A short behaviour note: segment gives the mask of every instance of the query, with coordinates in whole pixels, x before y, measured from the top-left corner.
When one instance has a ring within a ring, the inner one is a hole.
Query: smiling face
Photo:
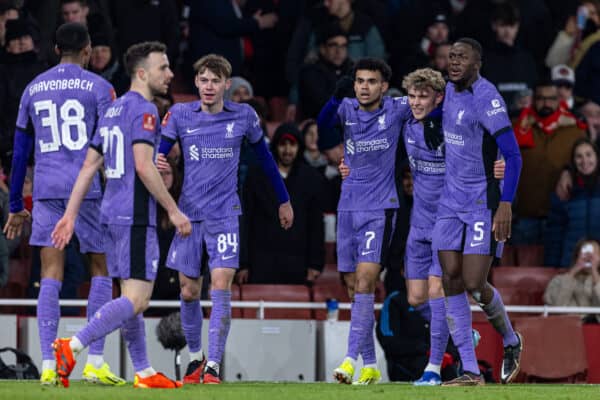
[[[354,88],[356,95],[356,97],[362,109],[370,111],[378,107],[384,94],[388,88],[388,83],[384,81],[381,72],[376,70],[357,70],[355,75]]]
[[[577,170],[581,175],[587,176],[592,175],[596,171],[598,163],[597,157],[596,153],[591,145],[587,143],[581,143],[574,151],[574,163]]]
[[[424,118],[440,104],[443,98],[443,94],[435,91],[430,87],[427,86],[419,89],[412,87],[408,90],[408,102],[415,120],[421,120]]]
[[[298,143],[294,141],[286,139],[282,139],[277,146],[277,150],[278,160],[281,165],[285,167],[290,167],[294,162],[298,154]]]

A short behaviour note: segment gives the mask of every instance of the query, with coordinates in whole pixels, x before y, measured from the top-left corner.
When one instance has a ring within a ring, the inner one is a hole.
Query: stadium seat
[[[299,302],[310,302],[311,300],[309,287],[302,285],[286,285],[264,284],[246,284],[241,286],[241,301],[257,301],[261,300],[266,301]],[[311,319],[312,314],[310,309],[265,309],[264,315],[265,319]],[[258,310],[246,308],[242,310],[243,318],[258,318]]]
[[[566,315],[564,316],[538,317],[522,318],[515,320],[514,326],[523,336],[524,348],[521,361],[521,378],[526,382],[584,382],[587,375],[587,363],[581,317],[577,316]]]
[[[544,257],[544,249],[542,245],[519,245],[514,247],[516,261],[516,265],[521,266],[536,266],[543,265]]]
[[[287,110],[288,105],[288,101],[286,97],[273,97],[269,100],[270,120],[275,121],[281,122],[285,121]]]
[[[328,264],[336,264],[337,260],[336,247],[336,242],[325,242],[325,263]]]
[[[502,362],[503,352],[503,347],[502,338],[487,320],[483,312],[474,312],[472,316],[478,315],[483,316],[484,320],[479,322],[473,321],[472,327],[480,333],[481,338],[476,350],[477,359],[486,361],[492,365],[492,372],[496,381],[500,381],[500,367]]]
[[[499,262],[500,267],[501,266],[512,266],[517,265],[516,260],[516,254],[515,249],[513,246],[509,245],[505,245],[503,251],[502,256]]]
[[[336,299],[339,303],[350,302],[347,290],[339,280],[337,283],[323,283],[319,281],[312,287],[312,297],[314,302],[325,302],[329,299]],[[314,310],[315,319],[319,320],[323,320],[327,319],[327,310],[324,308],[320,309]],[[339,310],[338,317],[339,320],[350,320],[350,310]]]
[[[326,264],[321,274],[317,279],[316,283],[323,284],[341,284],[341,277],[336,265],[332,264]]]
[[[563,271],[563,269],[546,267],[528,267],[521,266],[517,267],[497,267],[492,270],[491,281],[496,288],[516,288],[520,291],[527,294],[528,298],[528,302],[520,305],[543,305],[543,294],[547,285],[552,278]],[[505,304],[518,304],[516,303],[510,303],[505,300]]]
[[[240,301],[241,299],[240,286],[236,284],[232,284],[231,289],[231,300],[234,301]],[[242,309],[240,308],[232,308],[232,318],[242,318]]]

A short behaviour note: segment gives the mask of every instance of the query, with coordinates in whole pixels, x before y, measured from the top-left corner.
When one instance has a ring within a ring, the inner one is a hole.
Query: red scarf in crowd
[[[576,125],[579,129],[586,130],[587,126],[584,122],[577,119],[575,115],[569,111],[565,102],[561,101],[558,109],[553,113],[546,117],[540,117],[532,107],[527,107],[522,110],[515,127],[515,132],[518,144],[523,148],[534,148],[535,146],[533,131],[533,127],[536,126],[548,135],[553,134],[558,128]]]

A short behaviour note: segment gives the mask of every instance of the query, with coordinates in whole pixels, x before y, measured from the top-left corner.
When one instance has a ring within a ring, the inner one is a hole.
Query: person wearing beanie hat
[[[31,26],[25,19],[12,19],[5,22],[6,29],[3,62],[0,63],[0,111],[0,157],[5,170],[9,170],[10,164],[15,123],[17,116],[20,98],[27,84],[36,76],[47,68],[47,63],[38,60],[37,53],[32,36],[33,31]]]
[[[92,52],[90,58],[89,67],[90,71],[94,72],[110,82],[113,86],[117,95],[120,96],[126,92],[129,88],[129,79],[122,65],[119,61],[114,50],[113,43],[109,35],[103,31],[99,30],[90,34],[91,40]]]
[[[254,92],[251,83],[242,77],[236,76],[231,78],[231,86],[225,92],[224,99],[238,103],[246,101],[254,97]]]
[[[567,110],[572,111],[574,107],[574,102],[573,89],[575,85],[575,74],[572,68],[564,64],[555,65],[551,70],[551,79],[558,89],[559,98],[561,102],[561,106]]]
[[[275,203],[276,197],[267,177],[259,167],[250,169],[243,188],[243,202],[244,218],[242,222],[240,252],[240,270],[236,278],[239,283],[287,284],[312,284],[322,271],[324,263],[323,197],[324,179],[316,170],[306,164],[303,159],[303,143],[301,134],[296,125],[285,123],[277,128],[271,141],[270,148],[294,206],[295,219],[293,227],[285,232],[281,230],[277,221]]]

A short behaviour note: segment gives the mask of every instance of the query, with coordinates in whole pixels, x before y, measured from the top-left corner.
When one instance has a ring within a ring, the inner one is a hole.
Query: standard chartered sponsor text
[[[233,148],[229,147],[218,147],[212,148],[206,147],[202,147],[201,152],[201,158],[206,159],[218,159],[233,158]]]
[[[390,146],[386,137],[381,139],[376,139],[372,140],[360,141],[355,142],[356,150],[357,153],[384,150],[388,149]]]

